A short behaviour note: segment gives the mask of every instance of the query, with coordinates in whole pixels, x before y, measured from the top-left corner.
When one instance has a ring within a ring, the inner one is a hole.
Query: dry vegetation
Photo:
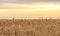
[[[0,36],[60,36],[60,19],[10,19],[12,20],[4,19],[0,19]]]

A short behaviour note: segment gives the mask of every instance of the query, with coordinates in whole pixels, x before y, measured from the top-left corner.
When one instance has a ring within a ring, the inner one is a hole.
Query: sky
[[[56,2],[60,1],[60,0],[0,0],[0,2],[44,2],[42,1],[47,2],[45,1],[52,2]]]
[[[48,17],[46,18],[50,17],[49,18],[51,17],[56,18],[56,17],[60,17],[60,0],[0,0],[0,18],[35,18],[44,17],[42,18]]]

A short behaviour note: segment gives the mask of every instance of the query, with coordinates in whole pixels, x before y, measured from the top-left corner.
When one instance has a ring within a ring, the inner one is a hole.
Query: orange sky
[[[0,17],[8,17],[21,18],[26,18],[27,15],[28,18],[32,18],[45,17],[60,17],[60,3],[54,2],[43,2],[39,3],[35,2],[37,3],[0,3],[1,6],[0,7],[1,8],[0,11]]]

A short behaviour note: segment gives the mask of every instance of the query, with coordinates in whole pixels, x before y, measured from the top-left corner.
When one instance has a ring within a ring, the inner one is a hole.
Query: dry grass
[[[14,19],[10,20],[4,19],[6,20],[0,20],[0,36],[60,36],[60,19],[49,19],[48,20],[46,19],[41,20],[43,19],[26,19],[28,20],[24,19],[18,19],[12,20]]]

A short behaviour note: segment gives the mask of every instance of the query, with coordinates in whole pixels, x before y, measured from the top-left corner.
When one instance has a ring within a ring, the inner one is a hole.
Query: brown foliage
[[[48,20],[44,19],[43,20],[41,19],[18,19],[12,20],[14,19],[10,20],[6,19],[7,20],[0,20],[0,36],[60,36],[60,19],[46,19]]]

